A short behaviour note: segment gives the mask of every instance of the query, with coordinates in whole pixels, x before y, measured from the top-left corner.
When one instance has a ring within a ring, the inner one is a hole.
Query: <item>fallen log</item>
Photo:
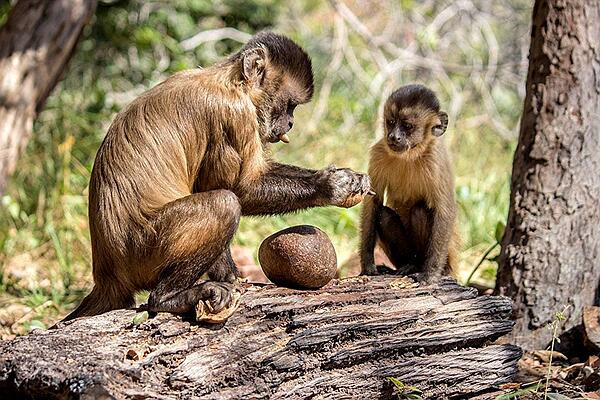
[[[71,321],[58,329],[42,331],[0,343],[0,393],[31,398],[70,398],[74,397],[239,399],[244,398],[299,399],[394,398],[394,386],[387,378],[392,377],[421,390],[424,398],[460,397],[484,392],[511,380],[522,352],[517,346],[490,343],[513,328],[511,300],[503,297],[477,296],[476,290],[460,286],[449,278],[433,286],[419,287],[407,279],[392,277],[358,277],[334,282],[317,291],[292,290],[268,285],[264,287],[252,286],[243,294],[240,308],[224,325],[212,326],[161,313],[137,325],[133,323],[136,310],[117,310],[98,316]]]

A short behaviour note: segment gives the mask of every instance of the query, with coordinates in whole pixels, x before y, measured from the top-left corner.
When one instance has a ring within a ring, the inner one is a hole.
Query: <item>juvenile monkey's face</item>
[[[445,124],[442,120],[446,114],[419,105],[404,107],[399,106],[396,102],[387,102],[384,112],[384,127],[385,135],[388,147],[394,152],[400,154],[425,144],[432,140],[436,136],[440,136],[445,130]]]

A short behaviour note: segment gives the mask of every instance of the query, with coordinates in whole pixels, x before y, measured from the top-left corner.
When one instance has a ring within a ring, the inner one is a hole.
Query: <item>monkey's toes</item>
[[[396,275],[398,271],[394,269],[389,267],[384,264],[377,265],[373,264],[363,272],[363,275],[373,276],[388,275]]]
[[[221,284],[210,287],[211,297],[207,299],[199,301],[196,306],[196,320],[199,321],[211,323],[223,323],[232,315],[239,306],[241,297],[241,291],[234,289],[231,284]],[[224,285],[230,286],[230,288],[223,288]]]
[[[427,285],[435,283],[440,279],[433,276],[430,276],[423,272],[415,272],[407,276],[412,279],[416,282],[422,285]]]
[[[384,264],[381,264],[376,266],[377,272],[380,275],[397,275],[399,271],[396,269],[391,268]]]
[[[233,285],[229,283],[208,281],[203,284],[202,293],[202,300],[204,301],[211,312],[216,313],[220,311],[230,303],[233,290]]]

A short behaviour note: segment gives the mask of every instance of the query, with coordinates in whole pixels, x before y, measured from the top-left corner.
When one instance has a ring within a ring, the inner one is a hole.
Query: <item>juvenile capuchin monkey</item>
[[[374,275],[391,271],[384,266],[376,266],[374,262],[374,247],[378,243],[398,272],[413,273],[423,282],[433,282],[443,275],[451,274],[456,262],[459,242],[456,222],[457,208],[454,197],[454,178],[451,162],[445,145],[440,137],[447,129],[448,115],[440,109],[439,101],[433,91],[421,85],[412,84],[399,88],[391,94],[384,107],[384,137],[372,147],[369,168],[369,175],[376,195],[365,199],[361,223],[361,260],[362,274]]]
[[[143,94],[116,116],[96,156],[89,188],[89,219],[92,249],[94,286],[92,291],[66,319],[97,314],[134,305],[135,291],[150,290],[148,310],[181,313],[192,312],[199,301],[206,300],[216,313],[232,302],[233,284],[239,275],[228,248],[242,215],[263,215],[284,213],[311,207],[331,205],[349,207],[356,205],[370,189],[369,176],[349,170],[330,167],[320,170],[305,169],[273,162],[267,152],[267,143],[288,142],[295,106],[309,102],[313,93],[313,77],[310,59],[302,48],[286,37],[271,33],[262,33],[255,36],[236,53],[217,65],[178,73]],[[211,280],[197,282],[206,272]]]

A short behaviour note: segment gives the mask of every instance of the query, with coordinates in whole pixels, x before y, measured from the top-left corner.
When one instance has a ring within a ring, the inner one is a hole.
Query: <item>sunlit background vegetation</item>
[[[272,29],[295,38],[312,56],[317,88],[312,102],[298,109],[290,145],[276,144],[271,148],[276,159],[309,167],[322,167],[331,163],[366,171],[368,148],[380,134],[380,106],[390,92],[400,85],[417,81],[435,89],[452,122],[445,139],[454,156],[462,242],[459,278],[463,283],[488,248],[494,244],[496,224],[507,217],[511,163],[522,106],[529,40],[530,2],[525,0],[389,1],[249,0],[196,0],[156,1],[131,0],[127,1],[101,1],[91,25],[87,29],[67,70],[36,121],[34,134],[1,201],[0,214],[0,336],[5,337],[50,324],[72,308],[92,286],[90,242],[87,221],[87,187],[95,153],[115,113],[136,96],[176,71],[212,64],[240,46],[240,40],[261,29]],[[335,208],[316,209],[280,217],[244,219],[234,242],[255,252],[263,237],[287,226],[306,223],[316,225],[329,234],[337,250],[340,266],[355,255],[357,249],[360,206],[348,210]],[[495,278],[495,263],[486,260],[474,276],[475,283],[492,286]],[[5,22],[10,2],[0,4],[0,24]]]

